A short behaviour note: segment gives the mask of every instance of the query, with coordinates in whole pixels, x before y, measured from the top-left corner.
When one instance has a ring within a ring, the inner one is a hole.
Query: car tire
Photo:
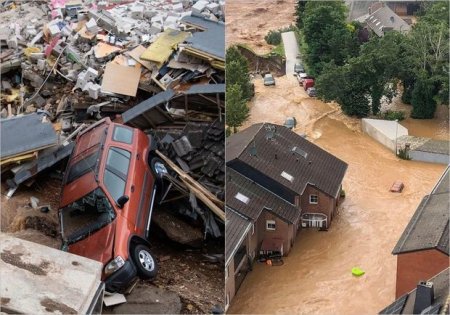
[[[137,244],[133,249],[132,254],[132,258],[137,270],[137,273],[140,278],[146,280],[150,280],[155,278],[158,270],[158,266],[153,254],[150,251],[147,246],[141,244]]]
[[[151,157],[149,163],[150,167],[152,172],[156,178],[161,179],[162,177],[161,171],[162,171],[164,168],[167,173],[167,169],[164,163],[160,158],[156,157]],[[163,166],[163,169],[162,168]]]

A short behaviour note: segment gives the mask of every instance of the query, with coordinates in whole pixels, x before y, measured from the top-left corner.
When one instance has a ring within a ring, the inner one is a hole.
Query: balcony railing
[[[322,213],[306,213],[302,214],[301,219],[302,227],[306,228],[308,227],[327,228],[327,215],[326,215]]]

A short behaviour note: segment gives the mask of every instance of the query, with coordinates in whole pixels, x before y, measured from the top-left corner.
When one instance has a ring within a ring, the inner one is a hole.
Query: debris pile
[[[193,179],[195,183],[182,183],[181,188],[187,192],[183,204],[191,210],[191,218],[200,215],[204,223],[203,232],[218,237],[222,233],[214,218],[223,221],[224,147],[224,64],[225,58],[224,31],[224,1],[210,0],[120,1],[52,0],[47,2],[39,1],[5,1],[0,11],[1,79],[1,158],[2,174],[7,172],[8,198],[24,183],[32,183],[37,174],[65,160],[72,151],[77,134],[94,122],[105,117],[143,130],[161,141],[158,146],[161,152]]]
[[[159,139],[159,150],[179,165],[184,172],[188,173],[220,199],[224,201],[224,160],[225,152],[224,143],[221,141],[224,137],[224,130],[223,125],[218,119],[211,123],[189,123],[181,130],[157,130],[155,133],[156,139]]]

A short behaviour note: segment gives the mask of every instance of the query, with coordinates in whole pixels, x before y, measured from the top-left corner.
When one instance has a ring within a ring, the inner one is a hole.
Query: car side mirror
[[[129,201],[129,197],[126,195],[122,195],[124,196],[119,197],[116,203],[119,208],[123,208],[124,205]]]

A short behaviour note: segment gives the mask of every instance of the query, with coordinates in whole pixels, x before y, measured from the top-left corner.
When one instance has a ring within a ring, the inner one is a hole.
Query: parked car
[[[305,70],[302,64],[298,62],[294,65],[294,72],[297,73],[304,73],[305,71]]]
[[[307,91],[308,88],[314,87],[314,79],[309,78],[305,78],[303,81],[303,86],[305,91]]]
[[[108,117],[92,125],[77,136],[75,147],[71,155],[65,174],[59,212],[63,250],[99,261],[104,265],[102,277],[109,292],[122,292],[136,276],[145,279],[153,279],[156,275],[158,268],[155,258],[149,249],[148,237],[153,207],[155,203],[156,189],[163,173],[167,171],[162,161],[153,155],[151,148],[155,145],[153,139],[140,130],[112,122]]]
[[[297,123],[295,117],[290,117],[286,118],[286,120],[284,124],[284,126],[290,129],[291,129],[295,128]]]
[[[264,79],[264,85],[266,86],[275,85],[275,81],[272,74],[268,73],[269,74],[265,74]]]
[[[307,77],[308,79],[308,75],[305,73],[299,73],[297,76],[298,81],[300,86],[303,86],[303,82]]]
[[[311,87],[307,89],[307,92],[308,96],[312,97],[316,97],[317,96],[317,92],[315,88],[313,87]]]

